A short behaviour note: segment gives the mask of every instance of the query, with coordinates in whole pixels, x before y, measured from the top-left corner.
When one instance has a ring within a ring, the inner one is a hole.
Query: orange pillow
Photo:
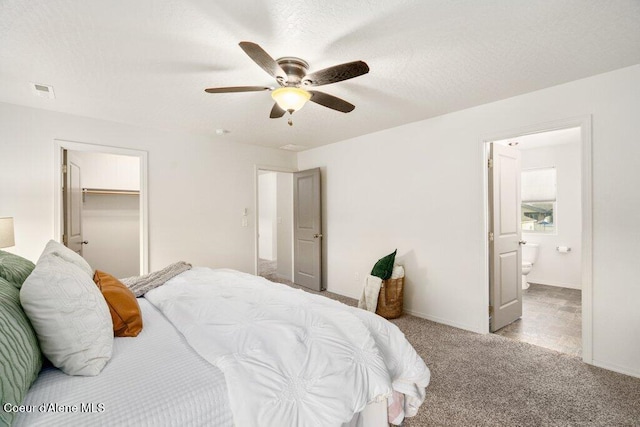
[[[114,336],[121,337],[136,337],[142,329],[142,317],[138,303],[133,293],[122,283],[111,275],[96,269],[93,279],[103,295],[108,305],[113,322]]]

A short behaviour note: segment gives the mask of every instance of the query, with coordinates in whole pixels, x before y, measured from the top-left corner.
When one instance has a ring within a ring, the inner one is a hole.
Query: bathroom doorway
[[[487,141],[486,145],[488,158],[491,144],[503,146],[517,151],[520,158],[519,185],[520,201],[510,212],[517,212],[518,242],[517,255],[521,288],[517,289],[522,307],[521,315],[509,323],[489,330],[499,335],[580,357],[587,361],[591,356],[591,331],[587,320],[591,317],[590,232],[590,191],[586,191],[590,186],[590,149],[586,156],[584,150],[590,148],[590,140],[585,132],[586,125],[574,122],[573,126],[568,124],[549,129],[530,130]],[[490,321],[494,321],[495,309],[499,308],[502,289],[494,287],[490,289]],[[504,274],[506,270],[496,271],[496,264],[489,263],[489,281]],[[488,198],[489,233],[491,233],[492,206]],[[504,288],[504,294],[511,293],[515,300],[515,291]]]

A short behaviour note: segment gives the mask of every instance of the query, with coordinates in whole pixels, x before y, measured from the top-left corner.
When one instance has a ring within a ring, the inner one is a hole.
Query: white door
[[[83,244],[88,243],[83,241],[82,228],[82,198],[81,175],[81,164],[80,159],[71,152],[67,150],[63,150],[63,214],[64,220],[63,243],[68,247],[77,253],[82,256]]]
[[[293,193],[294,197],[294,282],[314,290],[322,290],[322,279],[321,275],[322,267],[321,261],[322,247],[320,168],[313,169],[294,173]]]
[[[489,185],[490,231],[489,235],[490,259],[490,286],[491,320],[490,331],[495,331],[513,322],[522,316],[522,285],[521,278],[522,270],[520,245],[521,245],[520,167],[521,160],[519,151],[509,147],[492,143],[489,165]]]

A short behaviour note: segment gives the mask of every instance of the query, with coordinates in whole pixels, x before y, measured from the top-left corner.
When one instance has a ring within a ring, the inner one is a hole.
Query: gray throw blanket
[[[133,292],[136,297],[140,297],[150,290],[162,285],[167,281],[181,273],[192,268],[192,265],[182,261],[170,265],[161,270],[141,276],[136,276],[120,279],[119,280]]]

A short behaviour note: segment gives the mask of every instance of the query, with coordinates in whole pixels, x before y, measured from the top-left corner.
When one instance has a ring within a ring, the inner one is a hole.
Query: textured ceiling
[[[515,148],[519,150],[528,150],[552,146],[568,144],[581,144],[581,127],[576,127],[574,128],[563,129],[531,134],[510,138],[503,140],[494,141],[495,143],[503,145],[508,145],[511,143],[517,143]]]
[[[439,0],[365,0],[240,1],[182,0],[1,0],[0,5],[0,102],[10,103],[162,129],[185,130],[247,143],[278,147],[289,143],[314,147],[640,63],[640,0]],[[246,85],[274,85],[274,80],[245,55],[237,43],[244,40],[259,43],[272,57],[297,56],[309,61],[311,71],[354,60],[365,60],[372,70],[367,75],[320,88],[357,105],[355,110],[347,115],[310,103],[294,115],[294,127],[289,127],[284,119],[268,119],[272,103],[269,92],[205,94],[206,87]],[[34,96],[29,82],[54,85],[56,100]],[[216,128],[228,129],[231,134],[216,136]]]

